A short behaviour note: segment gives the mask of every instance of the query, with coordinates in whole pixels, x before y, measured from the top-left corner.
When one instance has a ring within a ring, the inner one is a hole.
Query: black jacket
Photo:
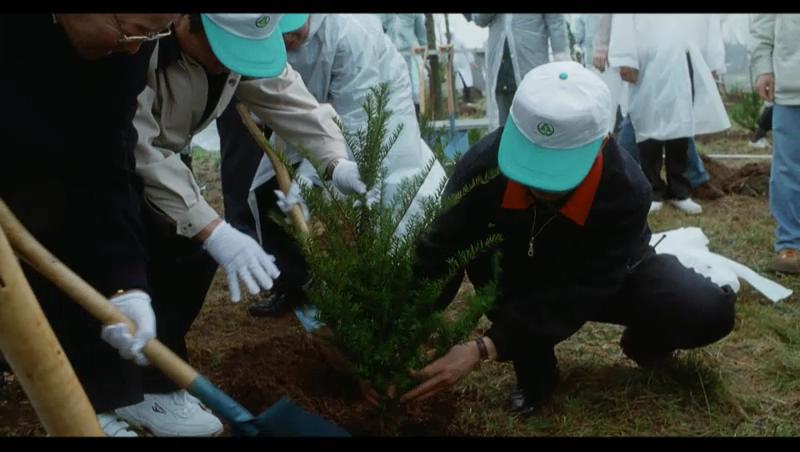
[[[146,288],[145,253],[140,215],[140,183],[134,172],[135,166],[133,151],[138,136],[132,122],[137,109],[137,97],[146,84],[146,72],[154,44],[148,42],[135,54],[117,54],[91,61],[80,58],[61,27],[53,22],[51,15],[7,15],[0,15],[0,98],[3,102],[0,117],[0,195],[36,237],[55,254],[104,294],[109,294],[119,289]]]
[[[609,138],[602,151],[602,166],[597,166],[594,188],[586,179],[562,206],[550,206],[540,202],[527,207],[509,193],[509,180],[501,174],[487,183],[476,186],[455,206],[441,214],[418,244],[417,271],[430,277],[444,274],[448,257],[494,232],[502,235],[498,296],[489,317],[494,323],[487,334],[494,341],[501,360],[514,359],[533,340],[554,345],[574,333],[609,298],[619,290],[631,269],[653,250],[649,247],[650,232],[647,222],[651,189],[638,164]],[[445,191],[447,195],[455,193],[474,179],[496,168],[499,143],[503,131],[501,127],[474,145],[459,161]],[[444,298],[451,301],[463,276],[463,272],[449,286]],[[528,256],[533,234],[533,256]],[[516,184],[521,193],[528,189]],[[519,208],[511,208],[515,198]]]

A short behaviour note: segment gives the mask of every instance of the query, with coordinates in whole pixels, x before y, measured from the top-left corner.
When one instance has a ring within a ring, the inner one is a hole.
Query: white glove
[[[100,337],[119,351],[120,356],[126,359],[131,359],[140,366],[147,366],[149,362],[141,351],[149,340],[156,337],[155,320],[155,315],[152,309],[150,296],[146,292],[132,291],[111,298],[110,302],[136,325],[136,335],[131,335],[125,322],[103,326]]]
[[[304,159],[298,167],[295,173],[295,180],[301,184],[310,187],[315,185],[322,186],[321,180],[317,170],[309,160]]]
[[[334,187],[344,194],[364,194],[367,192],[365,183],[361,179],[356,162],[349,160],[341,160],[335,167],[331,177]]]
[[[291,209],[296,205],[300,206],[304,219],[307,222],[309,218],[309,212],[307,206],[300,193],[300,187],[297,181],[292,181],[288,194],[284,194],[282,190],[273,190],[277,198],[277,205],[284,214],[288,216]]]
[[[366,194],[366,201],[367,209],[370,210],[376,204],[380,201],[380,194],[381,196],[380,188],[377,184],[376,186],[369,190]],[[356,200],[353,205],[355,207],[359,207],[361,204],[360,200]]]
[[[274,263],[276,259],[265,252],[257,242],[247,235],[238,231],[223,220],[212,232],[203,244],[204,249],[226,270],[232,302],[238,302],[241,298],[239,284],[239,278],[243,281],[251,294],[256,294],[262,289],[270,289],[273,285],[273,280],[279,276],[280,272]]]

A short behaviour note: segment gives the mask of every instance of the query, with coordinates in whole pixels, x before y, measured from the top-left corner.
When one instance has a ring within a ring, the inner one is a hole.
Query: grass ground
[[[474,372],[455,389],[458,402],[451,430],[485,436],[800,436],[800,332],[800,277],[770,274],[766,268],[772,254],[774,222],[770,215],[766,198],[732,195],[714,201],[702,201],[705,211],[701,216],[688,216],[668,206],[650,217],[651,230],[658,231],[687,226],[699,226],[709,238],[711,250],[736,260],[794,290],[795,295],[775,305],[744,283],[738,295],[736,329],[722,341],[699,350],[680,352],[674,366],[658,371],[642,370],[624,356],[618,345],[622,327],[590,323],[574,336],[556,347],[563,379],[554,401],[542,415],[531,418],[512,416],[506,409],[507,395],[514,385],[514,375],[510,364],[489,363]],[[746,132],[735,130],[699,141],[700,152],[709,154],[738,153],[765,153],[746,147]],[[736,166],[742,162],[726,160],[725,164]]]
[[[674,364],[660,371],[641,370],[621,353],[618,344],[621,327],[591,323],[556,348],[563,381],[552,404],[539,416],[523,419],[506,411],[507,396],[515,382],[510,364],[486,363],[454,389],[455,408],[445,432],[482,436],[800,436],[800,296],[800,277],[769,274],[766,267],[771,256],[774,222],[770,217],[767,199],[733,194],[718,200],[702,202],[705,212],[699,216],[689,217],[668,206],[651,217],[651,229],[658,231],[684,226],[700,226],[710,240],[711,250],[736,260],[796,291],[792,297],[774,305],[744,283],[738,297],[735,330],[725,339],[699,350],[680,352]],[[260,358],[241,350],[269,352],[262,344],[282,344],[302,340],[302,331],[295,321],[257,319],[246,316],[244,304],[234,305],[226,300],[224,276],[218,273],[203,309],[188,338],[193,363],[224,390],[237,390],[240,380],[260,378],[247,372]],[[0,382],[0,435],[43,435],[28,402],[10,374],[3,375],[7,383]],[[194,164],[207,198],[214,206],[221,206],[217,154],[197,152]],[[765,152],[748,150],[740,133],[729,133],[698,142],[702,153]],[[279,388],[302,402],[307,390],[300,382],[284,381]],[[359,404],[357,393],[348,395],[351,399],[325,401],[338,407]],[[239,367],[245,372],[234,381],[228,378],[230,367]],[[270,363],[269,372],[281,373],[280,363]],[[258,405],[263,401],[254,393],[248,402]]]

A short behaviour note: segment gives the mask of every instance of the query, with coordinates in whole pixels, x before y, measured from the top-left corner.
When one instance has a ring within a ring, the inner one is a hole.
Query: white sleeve
[[[613,68],[626,67],[639,69],[639,63],[637,43],[634,22],[634,14],[613,14],[611,25],[611,31],[609,45],[609,52],[608,56],[609,66]]]

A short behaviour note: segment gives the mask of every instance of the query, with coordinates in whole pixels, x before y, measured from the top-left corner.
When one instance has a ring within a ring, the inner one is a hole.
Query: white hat
[[[610,93],[605,83],[594,73],[575,62],[555,62],[536,67],[525,75],[515,94],[500,142],[498,161],[500,169],[507,177],[520,183],[543,191],[558,192],[568,191],[579,185],[590,171],[608,129],[610,114]]]
[[[286,64],[286,52],[281,30],[279,26],[282,14],[253,13],[255,14],[201,14],[202,20],[206,35],[212,50],[221,63],[232,71],[251,77],[273,77],[279,75],[283,70]]]

